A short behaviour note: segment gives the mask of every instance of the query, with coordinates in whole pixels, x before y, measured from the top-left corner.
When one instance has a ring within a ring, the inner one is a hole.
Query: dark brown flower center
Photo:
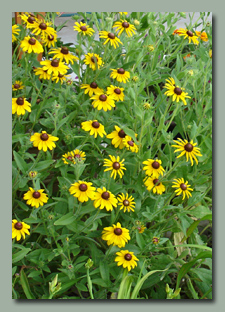
[[[129,141],[127,142],[130,146],[134,146],[134,142],[133,141]]]
[[[181,95],[182,91],[180,88],[176,87],[175,89],[174,87],[174,93],[178,94],[176,95]]]
[[[79,158],[82,157],[78,154],[75,154],[74,156],[75,158]]]
[[[64,76],[63,74],[58,73],[58,77],[61,78],[65,77]]]
[[[152,167],[155,169],[158,169],[160,166],[159,162],[155,161],[152,163]]]
[[[81,25],[80,30],[85,31],[87,31],[87,27],[86,26],[82,26]]]
[[[107,99],[107,96],[105,94],[101,94],[99,97],[99,100],[104,101],[108,100]]]
[[[101,196],[102,198],[106,200],[109,199],[110,195],[109,192],[105,191],[107,192],[103,192]]]
[[[16,103],[19,105],[23,105],[24,103],[24,99],[22,97],[18,97],[20,98],[17,98]]]
[[[30,45],[35,45],[36,41],[36,39],[34,38],[30,38],[28,42]]]
[[[108,33],[108,37],[111,39],[115,39],[115,35],[112,33]]]
[[[98,62],[98,58],[94,56],[90,58],[92,59],[91,60],[93,63]]]
[[[181,182],[180,187],[183,191],[187,190],[187,188],[186,184],[182,183]]]
[[[114,162],[113,165],[113,169],[118,170],[120,167],[120,163],[118,162]]]
[[[21,222],[18,222],[14,224],[14,228],[18,230],[20,230],[24,227],[23,226]]]
[[[68,156],[67,158],[68,160],[72,160],[72,156]]]
[[[154,179],[153,182],[154,185],[159,185],[159,179]]]
[[[118,133],[118,136],[121,138],[125,138],[126,134],[125,134],[124,130],[120,130]]]
[[[49,41],[53,41],[54,40],[54,36],[53,35],[49,35],[48,38]]]
[[[14,84],[14,88],[17,89],[21,88],[20,87],[20,85],[18,84]]]
[[[92,82],[90,85],[90,87],[96,89],[98,86],[96,82]]]
[[[117,94],[121,94],[121,90],[119,88],[115,88],[117,89],[114,89],[114,92]]]
[[[69,52],[68,48],[66,47],[62,47],[61,49],[61,53],[64,54],[68,54]]]
[[[128,28],[129,27],[129,23],[127,22],[123,22],[122,25],[124,28]]]
[[[47,29],[47,25],[43,22],[39,24],[39,28],[42,30],[46,30]]]
[[[82,191],[86,191],[87,189],[87,185],[83,183],[79,185],[79,190]]]
[[[51,66],[56,67],[60,66],[59,65],[59,60],[55,59],[51,61]]]
[[[156,237],[155,237],[152,239],[153,243],[158,243],[159,241],[160,240]]]
[[[193,37],[193,33],[192,32],[188,30],[187,32],[186,32],[188,36]]]
[[[129,201],[128,200],[124,200],[123,203],[124,206],[129,206]]]
[[[100,127],[100,126],[99,122],[95,121],[93,122],[92,123],[92,127],[96,128],[96,129]]]
[[[40,137],[42,139],[40,140],[47,141],[49,137],[47,133],[42,133]]]
[[[126,71],[122,68],[119,68],[117,71],[117,73],[122,74],[126,73],[124,72]]]
[[[33,24],[35,20],[36,19],[32,16],[29,16],[27,20],[29,23]]]
[[[33,193],[33,198],[34,198],[38,199],[41,195],[40,192],[36,191]]]
[[[122,234],[122,229],[120,228],[115,228],[114,230],[114,234],[118,235],[118,236]]]
[[[132,255],[128,253],[126,254],[125,254],[124,258],[126,259],[124,260],[130,261],[132,259]]]
[[[184,147],[184,148],[187,152],[191,152],[193,149],[193,145],[189,143],[187,143]]]

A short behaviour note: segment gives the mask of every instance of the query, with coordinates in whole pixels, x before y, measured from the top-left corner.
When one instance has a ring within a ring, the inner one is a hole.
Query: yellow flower
[[[196,35],[199,37],[200,37],[201,40],[207,42],[208,41],[208,37],[206,32],[195,31]]]
[[[135,76],[131,79],[135,82],[137,82],[139,80],[138,76]]]
[[[120,205],[120,209],[121,211],[123,208],[123,212],[129,211],[127,212],[133,211],[134,213],[135,204],[134,199],[131,195],[130,198],[127,192],[126,195],[122,194],[119,194],[117,198],[118,202],[119,207]]]
[[[148,191],[153,190],[154,195],[156,193],[160,195],[164,192],[165,192],[165,186],[160,182],[159,181],[157,178],[149,177],[147,177],[143,180],[145,181],[144,183],[147,188]]]
[[[127,15],[129,13],[127,12],[119,12],[120,15]]]
[[[47,36],[51,36],[51,35],[55,36],[56,32],[54,29],[55,28],[50,27],[51,25],[51,23],[46,21],[38,20],[39,21],[34,21],[34,23],[30,25],[29,29],[30,28],[32,28],[32,33],[36,35],[41,35],[42,39],[43,39]]]
[[[77,149],[74,150],[67,153],[62,156],[63,162],[66,164],[68,164],[68,160],[75,164],[77,163],[75,162],[85,161],[85,156],[86,158],[85,152],[81,151]]]
[[[176,188],[175,192],[177,196],[178,195],[182,194],[183,196],[182,200],[186,199],[185,198],[186,195],[188,199],[189,197],[193,195],[189,192],[194,190],[192,188],[191,189],[189,184],[188,186],[188,181],[184,182],[184,179],[182,178],[180,179],[174,179],[175,182],[172,183],[175,184],[171,187]]]
[[[116,31],[119,31],[118,36],[120,36],[121,35],[123,31],[125,31],[128,37],[132,37],[135,33],[135,29],[136,30],[135,26],[129,23],[125,20],[121,20],[116,22],[115,23],[113,27],[114,28],[116,28]]]
[[[112,139],[112,143],[116,149],[118,146],[120,150],[121,149],[124,148],[125,144],[124,146],[123,139],[124,139],[126,135],[124,131],[120,128],[118,126],[114,126],[115,128],[115,130],[106,136],[108,137],[106,138]]]
[[[152,239],[153,244],[157,245],[159,243],[160,239],[160,238],[154,236]]]
[[[90,69],[91,68],[92,70],[96,70],[96,64],[98,69],[104,64],[101,57],[97,54],[91,53],[89,53],[85,55],[84,62],[87,66],[88,64]]]
[[[187,105],[185,98],[190,98],[192,97],[188,96],[188,93],[183,92],[184,88],[180,88],[178,85],[177,87],[173,78],[170,78],[165,80],[168,82],[165,84],[164,88],[168,89],[167,90],[164,94],[168,96],[172,96],[172,101],[173,101],[179,102],[180,100],[185,104],[183,105]]]
[[[31,104],[22,97],[17,97],[19,98],[12,98],[12,114],[13,114],[17,113],[18,117],[20,115],[24,115],[26,111],[31,112]]]
[[[97,191],[95,195],[95,199],[94,204],[95,208],[104,209],[104,208],[108,211],[112,211],[114,206],[115,208],[117,205],[117,200],[113,194],[104,187],[102,189],[100,188],[97,189]]]
[[[67,47],[63,47],[59,48],[56,48],[49,51],[49,54],[54,54],[53,59],[57,58],[58,59],[61,61],[63,61],[64,60],[68,65],[69,63],[73,64],[75,60],[76,62],[78,59],[79,58],[75,56],[70,53]]]
[[[79,181],[72,184],[69,190],[70,194],[71,194],[75,197],[77,197],[80,202],[84,202],[88,201],[89,197],[92,200],[94,200],[95,196],[95,192],[96,188],[92,186],[92,183],[90,182],[80,181],[79,179]]]
[[[134,21],[134,25],[137,26],[141,25],[140,24],[140,23],[136,18]]]
[[[27,37],[26,36],[22,42],[21,40],[21,46],[20,44],[21,49],[25,52],[32,53],[38,53],[38,54],[43,52],[44,51],[42,46],[35,38],[28,36]]]
[[[24,89],[24,86],[22,82],[20,81],[15,81],[15,82],[12,86],[12,90],[15,91],[22,89]]]
[[[184,39],[188,38],[190,44],[192,42],[197,45],[199,44],[198,37],[194,34],[195,33],[191,31],[186,29],[181,28],[177,30],[179,31],[177,32],[179,36],[184,36]]]
[[[92,93],[96,94],[99,93],[103,93],[103,90],[100,88],[98,86],[96,82],[92,82],[91,84],[83,84],[81,85],[81,89],[85,89],[84,93],[87,94],[87,92],[90,97],[94,94]]]
[[[28,201],[26,203],[26,204],[31,206],[37,208],[40,206],[43,206],[46,202],[47,204],[48,199],[47,194],[43,193],[44,191],[44,189],[42,189],[35,191],[33,188],[29,187],[29,191],[28,192],[24,194],[23,199]]]
[[[92,36],[95,31],[93,30],[95,29],[93,29],[86,24],[81,22],[80,23],[76,22],[75,23],[74,30],[77,31],[83,35],[85,35]]]
[[[189,159],[190,157],[191,165],[192,167],[193,165],[193,158],[196,162],[196,164],[198,164],[198,160],[196,156],[202,156],[198,147],[196,147],[197,143],[193,143],[193,141],[192,139],[189,143],[186,139],[184,140],[178,138],[178,140],[174,140],[174,142],[178,145],[172,145],[172,147],[176,147],[177,149],[173,152],[181,152],[181,153],[177,158],[181,157],[184,155],[186,155],[186,161],[190,160]]]
[[[105,169],[104,172],[111,170],[111,178],[112,176],[115,180],[118,173],[121,179],[124,174],[123,170],[126,170],[123,163],[124,162],[124,158],[121,162],[120,159],[120,158],[118,155],[117,157],[109,155],[109,156],[111,160],[105,159],[104,160],[104,165],[102,166],[109,167]]]
[[[32,28],[35,21],[37,22],[39,21],[37,17],[32,13],[25,12],[25,13],[20,14],[20,16],[27,28]]]
[[[92,106],[98,110],[99,110],[103,109],[104,111],[111,110],[113,106],[114,108],[115,106],[114,98],[112,96],[104,94],[105,93],[98,93],[90,98],[94,100],[92,103]]]
[[[48,47],[48,48],[55,47],[55,43],[57,42],[57,35],[56,33],[54,34],[48,35],[43,38],[43,41],[44,45]]]
[[[117,246],[120,248],[124,247],[126,243],[130,240],[129,230],[125,228],[122,228],[120,223],[118,221],[116,225],[113,224],[112,227],[105,227],[102,232],[102,239],[106,241],[107,241],[107,245],[110,245]]]
[[[146,102],[143,104],[143,106],[145,110],[149,110],[151,107],[150,103]]]
[[[54,59],[53,60],[49,60],[41,61],[40,63],[43,67],[42,66],[43,71],[47,71],[48,74],[54,73],[52,74],[56,76],[59,74],[64,75],[67,71],[70,68],[63,62],[58,61],[60,60]]]
[[[48,72],[48,70],[43,70],[43,68],[36,68],[34,69],[35,75],[39,75],[39,79],[46,79],[50,80],[51,78],[51,76]]]
[[[12,42],[15,42],[17,39],[15,35],[18,35],[20,31],[19,26],[15,24],[15,25],[12,26]]]
[[[42,131],[41,133],[33,133],[35,134],[31,136],[30,141],[33,142],[33,146],[36,147],[38,147],[38,150],[43,150],[45,153],[49,147],[50,151],[51,150],[56,147],[54,141],[58,141],[60,139],[57,137],[53,136],[49,134],[48,135],[46,131]]]
[[[165,171],[161,165],[161,160],[155,159],[157,160],[149,159],[145,161],[144,160],[143,164],[146,165],[143,169],[145,171],[146,175],[151,176],[153,178],[159,179],[157,178],[161,175],[163,175],[163,171]]]
[[[209,53],[210,58],[212,58],[212,48],[211,50],[210,48]]]
[[[16,238],[16,239],[18,242],[21,238],[22,235],[23,239],[25,239],[25,234],[30,235],[29,228],[30,230],[30,226],[23,222],[18,221],[15,219],[13,219],[12,222],[12,239]]]
[[[121,82],[125,83],[129,80],[130,76],[130,74],[127,70],[126,72],[123,68],[119,68],[117,69],[112,69],[111,68],[112,72],[110,76],[111,77],[114,79],[115,79],[119,82]]]
[[[63,75],[59,73],[57,74],[59,75],[53,75],[52,77],[52,81],[56,80],[55,81],[57,84],[60,80],[61,84],[65,81],[67,81],[67,77],[68,79],[69,75]]]
[[[127,134],[123,140],[123,143],[126,148],[132,152],[138,153],[139,148],[137,144],[135,143],[134,142],[132,138],[129,136]]]
[[[90,135],[94,135],[95,139],[99,134],[102,138],[105,134],[106,135],[104,128],[105,127],[96,120],[90,120],[81,123],[82,129],[85,131],[90,132]]]
[[[103,38],[107,40],[103,43],[104,45],[109,42],[110,42],[111,46],[113,46],[116,50],[117,46],[118,48],[120,43],[121,45],[122,43],[119,38],[115,36],[116,35],[110,32],[104,31],[99,31],[99,38]]]
[[[29,176],[32,180],[33,179],[37,176],[37,171],[31,171],[29,172]]]
[[[145,225],[141,225],[137,227],[139,233],[142,234],[146,228],[146,227],[143,226]]]
[[[122,250],[116,253],[117,257],[115,258],[115,262],[117,262],[117,266],[118,266],[122,265],[124,269],[127,268],[129,272],[130,271],[132,267],[134,269],[137,265],[137,261],[139,261],[139,260],[134,254],[134,253],[127,250]]]
[[[110,85],[110,87],[107,87],[107,94],[112,96],[113,97],[115,101],[123,101],[124,99],[124,94],[123,92],[124,88],[121,88],[117,86]]]

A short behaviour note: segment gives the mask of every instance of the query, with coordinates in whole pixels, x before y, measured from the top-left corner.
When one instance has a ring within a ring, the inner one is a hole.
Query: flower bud
[[[89,258],[86,264],[85,263],[85,268],[88,269],[89,269],[93,266],[94,262],[93,263],[92,259]]]
[[[37,176],[37,172],[35,171],[31,171],[29,172],[29,176],[32,180],[33,179]]]
[[[148,45],[147,47],[150,52],[154,51],[154,46],[152,45]]]
[[[140,24],[140,23],[136,18],[134,21],[134,25],[137,26],[141,25]]]

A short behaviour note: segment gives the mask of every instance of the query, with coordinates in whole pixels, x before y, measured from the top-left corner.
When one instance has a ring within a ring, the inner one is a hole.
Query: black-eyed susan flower
[[[95,199],[94,204],[95,208],[104,209],[104,208],[108,211],[112,211],[114,206],[115,208],[117,205],[117,200],[114,194],[113,194],[108,190],[104,187],[101,189],[102,188],[98,188],[95,194]]]
[[[180,87],[176,85],[174,80],[172,77],[168,79],[166,79],[167,83],[165,84],[164,88],[168,89],[167,90],[164,94],[168,96],[172,96],[172,101],[174,101],[179,102],[180,100],[185,104],[183,105],[187,105],[185,98],[191,98],[188,94],[188,93],[183,92],[184,88],[180,88]]]
[[[81,181],[79,180],[80,181],[73,183],[69,189],[70,194],[74,196],[75,197],[77,197],[80,202],[87,202],[89,198],[92,200],[94,200],[95,196],[95,192],[96,188],[92,186],[92,183],[90,182]]]
[[[20,16],[22,20],[26,26],[28,28],[32,28],[35,21],[38,22],[38,18],[32,13],[26,12],[22,13],[21,12]]]
[[[81,89],[85,89],[84,93],[87,94],[87,92],[90,97],[93,95],[94,92],[94,94],[101,93],[103,94],[104,93],[102,89],[98,87],[97,83],[96,82],[92,82],[89,84],[83,84],[81,85]]]
[[[38,53],[38,54],[43,52],[44,51],[42,46],[38,40],[33,37],[27,36],[21,41],[21,45],[20,46],[23,51],[29,53]]]
[[[35,134],[31,136],[30,141],[33,142],[33,146],[36,147],[38,147],[38,150],[43,150],[45,153],[49,147],[50,151],[51,150],[56,147],[55,143],[54,142],[59,140],[59,138],[51,135],[46,132],[47,131],[43,131],[40,133],[33,133]]]
[[[174,179],[175,182],[172,183],[175,184],[171,186],[174,188],[176,188],[175,192],[177,196],[182,194],[183,195],[182,200],[186,199],[185,198],[186,195],[188,199],[189,197],[193,195],[189,192],[192,191],[193,191],[193,190],[188,183],[188,181],[184,182],[184,179],[182,178],[180,179]]]
[[[109,134],[108,133],[107,138],[112,139],[112,143],[116,149],[118,146],[120,150],[121,149],[124,148],[125,144],[124,146],[123,139],[125,138],[126,134],[121,128],[115,125],[115,130]]]
[[[199,44],[198,38],[199,37],[195,35],[195,33],[187,29],[180,28],[179,30],[178,28],[178,32],[177,32],[179,36],[184,36],[184,39],[188,38],[189,43],[193,42],[193,43],[197,45]]]
[[[39,75],[39,79],[43,79],[48,80],[46,79],[50,80],[51,78],[51,74],[48,73],[48,70],[43,70],[43,68],[36,68],[34,69],[35,75]]]
[[[127,268],[129,272],[130,271],[132,267],[134,269],[137,265],[137,261],[139,261],[139,260],[134,254],[134,253],[127,250],[122,250],[116,253],[117,257],[115,258],[115,262],[117,262],[117,266],[121,266],[122,265],[124,269]]]
[[[177,149],[173,152],[181,152],[181,153],[177,158],[181,157],[184,155],[186,155],[186,160],[187,162],[190,158],[191,164],[193,167],[193,158],[196,162],[196,164],[198,164],[198,160],[196,156],[202,156],[202,154],[200,152],[200,148],[196,147],[197,143],[193,143],[193,141],[192,139],[189,143],[186,139],[184,140],[178,138],[178,140],[174,140],[174,142],[178,145],[172,145],[172,147],[176,147]]]
[[[114,107],[115,107],[115,103],[114,99],[111,95],[107,95],[103,93],[98,93],[91,97],[91,99],[95,100],[92,102],[92,106],[98,110],[104,109],[102,110],[106,111],[111,110],[113,106]]]
[[[22,82],[20,81],[15,81],[15,82],[12,86],[12,90],[15,91],[19,90],[24,89],[24,86]]]
[[[133,211],[134,213],[135,203],[134,199],[133,197],[128,195],[128,193],[127,192],[124,196],[123,192],[122,194],[119,194],[117,198],[118,202],[118,205],[121,211],[122,209],[124,213],[125,212],[128,211],[128,212]]]
[[[112,69],[111,68],[112,72],[110,76],[111,77],[114,79],[115,79],[119,82],[121,82],[125,83],[129,80],[130,76],[130,74],[127,70],[126,72],[123,68],[119,68],[117,69]]]
[[[64,82],[67,82],[69,75],[63,75],[59,73],[57,74],[59,75],[54,75],[51,77],[53,82],[54,80],[57,84],[60,80],[61,84]]]
[[[30,235],[29,228],[30,230],[30,226],[23,222],[18,221],[15,219],[13,219],[12,222],[12,239],[16,238],[17,241],[19,241],[22,236],[24,240],[25,238],[25,234]]]
[[[45,60],[40,62],[40,65],[44,66],[42,68],[44,72],[46,70],[48,74],[54,73],[52,74],[56,76],[59,74],[64,75],[66,73],[69,68],[64,62],[60,62],[58,59],[55,59],[51,60]]]
[[[85,55],[84,62],[85,64],[90,66],[88,67],[92,69],[92,70],[96,70],[96,65],[98,69],[104,64],[101,57],[97,54],[93,53],[88,53]]]
[[[90,135],[94,135],[95,139],[97,136],[98,135],[102,137],[107,134],[104,129],[104,128],[105,127],[96,120],[90,120],[81,123],[82,129],[85,131],[90,132]]]
[[[12,26],[12,42],[15,42],[17,39],[15,35],[18,35],[20,31],[19,26],[15,24],[15,25]]]
[[[156,245],[160,242],[160,238],[155,236],[152,238],[152,243]]]
[[[86,156],[85,152],[78,150],[80,149],[76,149],[67,153],[62,156],[63,162],[66,164],[68,164],[68,160],[75,164],[77,163],[75,162],[85,161]]]
[[[130,136],[126,135],[124,139],[123,138],[123,143],[124,145],[127,149],[128,150],[135,153],[138,153],[139,148],[138,146],[133,140]],[[137,135],[138,134],[134,135],[137,136]]]
[[[114,30],[118,32],[118,36],[120,36],[121,35],[123,31],[125,31],[128,37],[132,37],[135,33],[136,29],[135,26],[129,23],[125,20],[120,19],[122,20],[115,22],[115,25],[114,23],[113,28],[117,28]]]
[[[159,179],[151,177],[146,177],[148,178],[144,179],[144,183],[147,188],[148,191],[153,190],[154,195],[156,193],[160,195],[164,192],[165,192],[165,186],[161,183],[163,182],[159,182]]]
[[[159,179],[158,178],[159,176],[164,174],[162,173],[165,171],[161,164],[162,164],[162,161],[157,159],[156,160],[150,159],[147,160],[142,163],[147,166],[144,166],[143,169],[145,171],[146,175],[151,176],[153,178]]]
[[[54,36],[56,33],[56,31],[50,26],[52,25],[51,23],[46,21],[38,20],[39,21],[34,21],[34,23],[29,27],[32,29],[32,33],[34,33],[36,35],[41,35],[42,38],[46,38],[44,37],[52,35]]]
[[[72,152],[69,152],[65,153],[63,156],[62,154],[62,159],[64,163],[65,164],[69,164],[70,162],[75,164],[74,156]]]
[[[33,207],[38,208],[39,206],[43,206],[48,200],[47,194],[44,193],[44,189],[42,189],[35,191],[33,188],[29,187],[29,191],[28,192],[24,194],[23,199],[28,201],[25,202],[27,203],[25,204],[30,205]]]
[[[137,226],[138,231],[141,235],[143,233],[146,228],[144,225],[139,225],[140,226]]]
[[[121,179],[124,174],[123,170],[126,170],[123,163],[124,161],[124,159],[120,161],[120,157],[118,155],[117,157],[109,155],[110,159],[104,159],[104,163],[103,166],[107,167],[109,167],[105,169],[104,172],[108,171],[112,171],[111,174],[111,178],[112,176],[115,180],[118,173]]]
[[[206,32],[202,31],[204,32],[196,31],[195,32],[198,37],[200,37],[201,40],[207,42],[208,41],[208,37]]]
[[[105,39],[106,39],[104,43],[103,43],[104,45],[108,43],[109,41],[111,45],[112,46],[116,49],[118,46],[119,48],[119,44],[123,44],[122,43],[119,38],[115,36],[115,34],[110,32],[104,31],[99,31],[99,37]]]
[[[69,52],[69,49],[66,47],[61,46],[63,47],[59,48],[56,48],[49,51],[49,54],[54,54],[53,59],[57,58],[58,59],[61,61],[65,61],[68,65],[70,63],[73,64],[75,60],[76,62],[78,59],[79,58]]]
[[[25,111],[31,112],[31,104],[22,97],[17,97],[19,98],[12,98],[12,114],[16,114],[15,113],[19,116],[19,115],[23,115],[27,112]]]
[[[121,88],[117,86],[110,85],[110,87],[107,87],[107,94],[113,96],[114,100],[117,101],[123,101],[124,99],[124,94],[123,92],[124,88]]]
[[[102,239],[106,241],[107,241],[107,245],[110,245],[117,246],[120,248],[124,247],[126,243],[130,240],[129,230],[125,228],[122,228],[120,223],[118,221],[116,225],[113,224],[111,227],[105,227],[102,232]]]
[[[55,34],[57,33],[46,36],[43,38],[43,42],[44,46],[47,46],[48,48],[55,47],[55,45],[57,41],[57,34]]]
[[[79,32],[77,33],[80,33],[85,36],[86,35],[91,36],[93,35],[95,31],[91,27],[86,24],[82,22],[78,23],[79,22],[75,22],[74,30],[77,31]]]

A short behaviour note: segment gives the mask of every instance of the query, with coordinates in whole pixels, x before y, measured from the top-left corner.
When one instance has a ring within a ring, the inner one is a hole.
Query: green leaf
[[[54,225],[66,225],[70,224],[76,220],[76,218],[73,213],[74,212],[70,212],[60,218],[56,221],[55,220]]]
[[[12,263],[15,263],[23,259],[27,253],[32,249],[29,248],[25,248],[20,251],[12,255]]]
[[[120,286],[117,299],[130,299],[130,292],[132,284],[133,278],[133,276],[131,275],[127,276],[122,280],[122,281],[120,285]]]
[[[34,295],[32,293],[30,289],[30,288],[27,277],[23,269],[22,269],[20,273],[20,277],[21,285],[25,294],[28,300],[29,299],[36,299]]]
[[[108,285],[110,284],[109,273],[109,267],[107,263],[103,260],[101,260],[99,265],[100,273],[102,278]]]
[[[54,160],[47,160],[39,162],[34,166],[34,170],[35,170],[39,171],[47,168],[56,161]]]
[[[26,174],[27,168],[28,167],[26,163],[22,157],[15,151],[13,151],[14,158],[18,168],[20,169],[23,174]]]

